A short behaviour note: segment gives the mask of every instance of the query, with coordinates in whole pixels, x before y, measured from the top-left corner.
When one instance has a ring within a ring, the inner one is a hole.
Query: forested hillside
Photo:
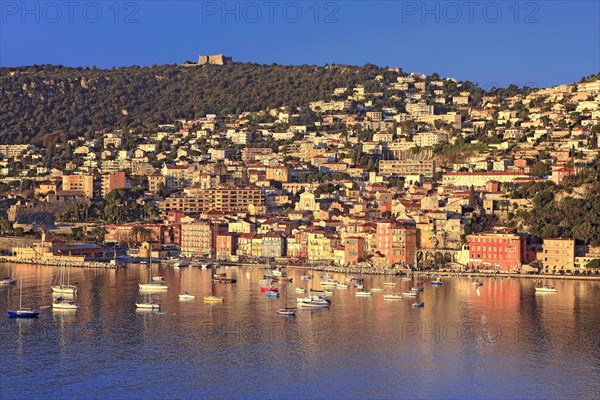
[[[362,67],[330,66],[325,67],[264,65],[234,63],[225,66],[209,65],[198,67],[185,67],[174,65],[114,68],[110,70],[90,68],[71,68],[59,66],[37,66],[0,69],[0,143],[25,143],[44,134],[62,132],[77,134],[96,129],[143,125],[151,122],[166,123],[178,118],[194,118],[210,113],[222,113],[258,110],[286,105],[305,106],[311,101],[328,98],[336,87],[343,87],[371,81],[378,75],[385,75],[388,70],[371,65]]]

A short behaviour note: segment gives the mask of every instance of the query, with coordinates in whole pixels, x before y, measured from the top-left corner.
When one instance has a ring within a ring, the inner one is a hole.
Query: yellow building
[[[83,174],[81,175],[66,175],[62,177],[62,190],[67,191],[79,191],[83,193],[86,197],[90,198],[94,198],[93,175]]]
[[[575,241],[572,239],[562,239],[559,238],[555,239],[544,239],[542,254],[538,254],[538,259],[541,260],[544,269],[550,272],[554,271],[567,270],[573,271],[575,264]]]
[[[319,260],[331,260],[333,257],[333,253],[331,245],[331,240],[322,233],[308,233],[308,257],[310,261]]]

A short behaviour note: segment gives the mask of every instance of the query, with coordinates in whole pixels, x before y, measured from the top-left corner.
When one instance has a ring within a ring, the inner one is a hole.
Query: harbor
[[[287,268],[282,271],[293,282],[277,281],[270,283],[280,294],[272,297],[258,289],[269,269],[227,266],[216,269],[217,276],[237,279],[232,285],[213,282],[214,272],[205,268],[177,268],[151,264],[118,269],[71,268],[70,281],[79,287],[72,302],[78,309],[52,308],[53,298],[50,283],[59,279],[60,268],[26,264],[0,264],[0,275],[15,275],[18,284],[0,287],[0,308],[4,311],[18,307],[21,283],[23,307],[35,307],[40,317],[30,321],[0,317],[0,337],[5,349],[0,373],[7,379],[29,372],[31,379],[41,379],[50,371],[80,371],[84,380],[51,379],[44,385],[24,389],[14,386],[2,389],[7,398],[62,396],[94,397],[85,391],[91,386],[108,398],[129,397],[115,383],[127,376],[130,393],[149,399],[172,397],[262,397],[266,391],[275,394],[281,381],[290,387],[285,396],[319,398],[355,398],[364,395],[364,385],[344,373],[331,380],[327,375],[349,364],[362,370],[364,379],[387,382],[370,395],[379,398],[395,398],[417,386],[421,397],[486,398],[527,396],[559,399],[576,392],[583,398],[593,397],[597,382],[598,336],[597,311],[600,306],[600,281],[545,279],[557,292],[536,293],[537,282],[529,279],[500,279],[496,277],[438,276],[443,285],[433,286],[434,276],[362,275],[364,285],[373,295],[357,298],[352,274]],[[296,292],[296,288],[332,291],[328,308],[298,308],[293,315],[280,314],[306,294]],[[138,284],[150,281],[156,276],[169,290],[143,294]],[[529,363],[539,352],[539,342],[553,355],[553,363]],[[158,380],[145,379],[156,370],[177,371]],[[405,292],[421,284],[424,290],[413,297],[390,295]],[[528,382],[527,387],[515,384],[514,366],[519,367],[519,376]],[[331,280],[349,283],[350,288],[321,286]],[[436,383],[458,378],[460,385],[445,388]],[[135,308],[144,298],[161,308]],[[312,383],[297,387],[298,376],[309,376]],[[210,295],[224,299],[218,303],[201,300]],[[495,380],[477,368],[491,369],[493,364]],[[278,377],[277,381],[254,378],[255,374]],[[573,373],[579,376],[576,387],[567,377]],[[192,298],[179,298],[187,292]],[[542,374],[547,380],[534,379]],[[313,279],[301,279],[308,273]]]

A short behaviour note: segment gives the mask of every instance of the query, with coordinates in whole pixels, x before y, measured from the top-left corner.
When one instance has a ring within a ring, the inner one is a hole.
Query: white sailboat
[[[61,269],[59,281],[59,285],[52,286],[52,292],[72,295],[76,294],[78,289],[77,285],[70,285],[70,264],[69,266],[67,276],[67,285],[64,284],[64,267],[61,267]]]
[[[297,298],[297,306],[303,308],[327,308],[331,305],[331,300],[322,298],[321,296],[313,295]],[[311,284],[311,293],[314,291],[313,284]],[[314,280],[311,280],[311,283],[314,283]],[[311,263],[312,266],[312,260]],[[312,267],[311,270],[312,273]]]
[[[161,280],[155,281],[152,278],[152,260],[150,256],[148,274],[149,278],[147,283],[140,283],[139,286],[140,290],[152,292],[153,291],[166,291],[170,288]]]

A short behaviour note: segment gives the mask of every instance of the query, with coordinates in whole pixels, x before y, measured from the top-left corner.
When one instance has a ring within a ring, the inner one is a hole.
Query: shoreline
[[[279,267],[301,270],[308,270],[331,273],[363,275],[404,276],[434,276],[457,277],[509,278],[538,279],[577,280],[600,281],[600,275],[593,275],[589,276],[579,275],[542,274],[510,273],[474,272],[445,272],[429,270],[425,271],[415,271],[395,269],[390,270],[384,269],[369,269],[353,267],[338,267],[319,265],[287,265]],[[117,269],[126,268],[130,265],[135,265],[138,263],[126,263],[120,266],[117,266],[109,262],[89,261],[72,261],[28,259],[13,259],[8,256],[0,257],[0,263],[24,264],[57,267],[68,266],[76,268],[107,269]],[[269,264],[257,264],[230,262],[224,262],[220,265],[231,267],[244,268],[254,268],[269,269]],[[170,263],[162,263],[158,260],[156,260],[157,265],[160,264],[168,267]]]

